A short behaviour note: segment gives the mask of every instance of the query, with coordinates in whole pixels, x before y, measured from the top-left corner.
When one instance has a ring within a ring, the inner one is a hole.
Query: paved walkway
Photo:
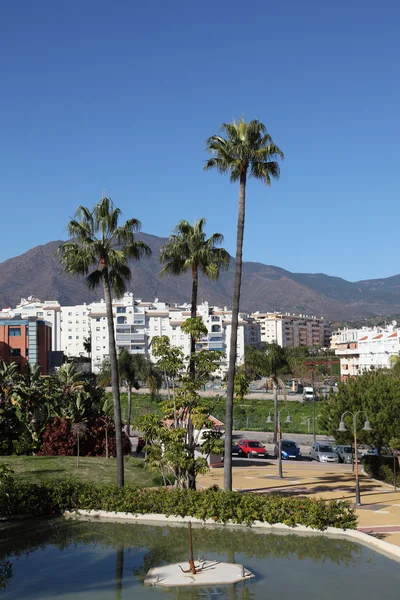
[[[336,464],[324,464],[304,462],[283,462],[283,479],[278,478],[278,461],[269,460],[264,462],[260,461],[251,461],[247,466],[233,466],[233,488],[241,492],[270,493],[305,496],[309,495],[327,499],[347,499],[355,503],[355,476],[350,465]],[[358,518],[358,529],[366,533],[370,533],[378,536],[386,541],[400,546],[400,491],[395,492],[393,487],[368,478],[360,472],[361,507],[356,507]],[[217,485],[223,488],[223,468],[214,468],[205,475],[198,477],[199,487],[206,487]]]

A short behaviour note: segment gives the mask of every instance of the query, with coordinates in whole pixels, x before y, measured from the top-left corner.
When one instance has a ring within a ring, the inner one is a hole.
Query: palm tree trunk
[[[116,555],[116,561],[115,584],[115,600],[121,600],[122,594],[123,581],[124,559],[124,545],[118,545]]]
[[[131,428],[130,430],[131,425],[131,421],[132,403],[132,390],[131,385],[128,381],[127,390],[127,405],[128,403],[127,410],[127,430],[129,438],[131,434]]]
[[[194,463],[195,452],[194,437],[194,429],[191,417],[191,408],[189,405],[188,412],[188,452],[190,461],[189,465],[187,487],[192,490],[196,490],[196,481]],[[196,318],[197,314],[198,281],[198,270],[196,265],[192,269],[192,290],[191,313],[191,318]],[[191,335],[191,346],[190,355],[189,372],[191,380],[195,381],[195,363],[193,359],[196,349],[196,339]]]
[[[225,424],[225,442],[224,465],[224,490],[232,490],[232,442],[233,408],[234,386],[236,364],[237,348],[237,338],[242,270],[242,256],[245,218],[246,172],[242,172],[240,177],[239,198],[237,232],[235,277],[234,283],[232,307],[232,319],[229,358]]]
[[[109,354],[111,374],[112,393],[113,397],[116,444],[117,460],[117,483],[118,487],[124,487],[124,466],[123,457],[122,434],[122,425],[120,399],[119,379],[117,355],[114,331],[111,292],[107,267],[104,268],[103,275],[103,279],[107,318],[109,341]]]
[[[278,383],[279,382],[274,379],[274,431],[273,440],[274,444],[276,444],[278,439]]]

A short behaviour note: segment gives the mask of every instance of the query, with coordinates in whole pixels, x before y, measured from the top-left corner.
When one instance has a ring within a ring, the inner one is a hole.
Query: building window
[[[30,349],[26,348],[25,356],[28,357],[29,355],[29,350]]]
[[[9,328],[9,336],[12,337],[21,336],[21,328],[19,327],[12,327],[14,328]]]
[[[126,313],[126,307],[117,307],[117,313]]]
[[[79,336],[76,336],[76,339],[79,340]]]
[[[68,316],[72,316],[72,312],[68,312]]]
[[[37,316],[40,317],[38,316],[43,316],[44,313],[42,312],[37,312]]]
[[[10,355],[16,357],[21,356],[21,349],[19,348],[11,348],[10,353]]]
[[[96,327],[96,332],[99,332],[100,331],[100,327]]]
[[[127,322],[127,321],[126,317],[120,316],[118,317],[117,318],[117,324],[126,324]]]

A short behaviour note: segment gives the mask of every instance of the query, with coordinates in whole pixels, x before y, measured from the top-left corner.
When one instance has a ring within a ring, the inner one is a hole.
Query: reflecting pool
[[[385,600],[398,600],[400,596],[400,569],[398,563],[368,548],[349,541],[321,536],[302,536],[294,534],[263,533],[257,530],[193,527],[193,538],[195,557],[243,564],[257,576],[253,579],[228,587],[166,589],[144,587],[143,579],[149,569],[163,564],[188,560],[188,527],[177,526],[145,525],[120,522],[115,523],[81,520],[50,519],[20,522],[0,528],[0,600],[97,600],[168,599],[191,600],[197,599],[262,600],[269,598],[287,600],[361,600],[376,599],[384,595]]]

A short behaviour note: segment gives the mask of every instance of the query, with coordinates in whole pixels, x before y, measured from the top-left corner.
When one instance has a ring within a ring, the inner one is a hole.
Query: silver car
[[[316,460],[320,462],[326,462],[339,463],[339,456],[328,443],[324,442],[315,442],[312,447],[310,451],[309,456],[310,460]]]
[[[337,446],[334,451],[338,454],[339,460],[339,462],[342,462],[347,464],[351,464],[353,461],[354,456],[353,447],[351,446]],[[358,462],[360,461],[361,457],[361,453],[358,453]]]

